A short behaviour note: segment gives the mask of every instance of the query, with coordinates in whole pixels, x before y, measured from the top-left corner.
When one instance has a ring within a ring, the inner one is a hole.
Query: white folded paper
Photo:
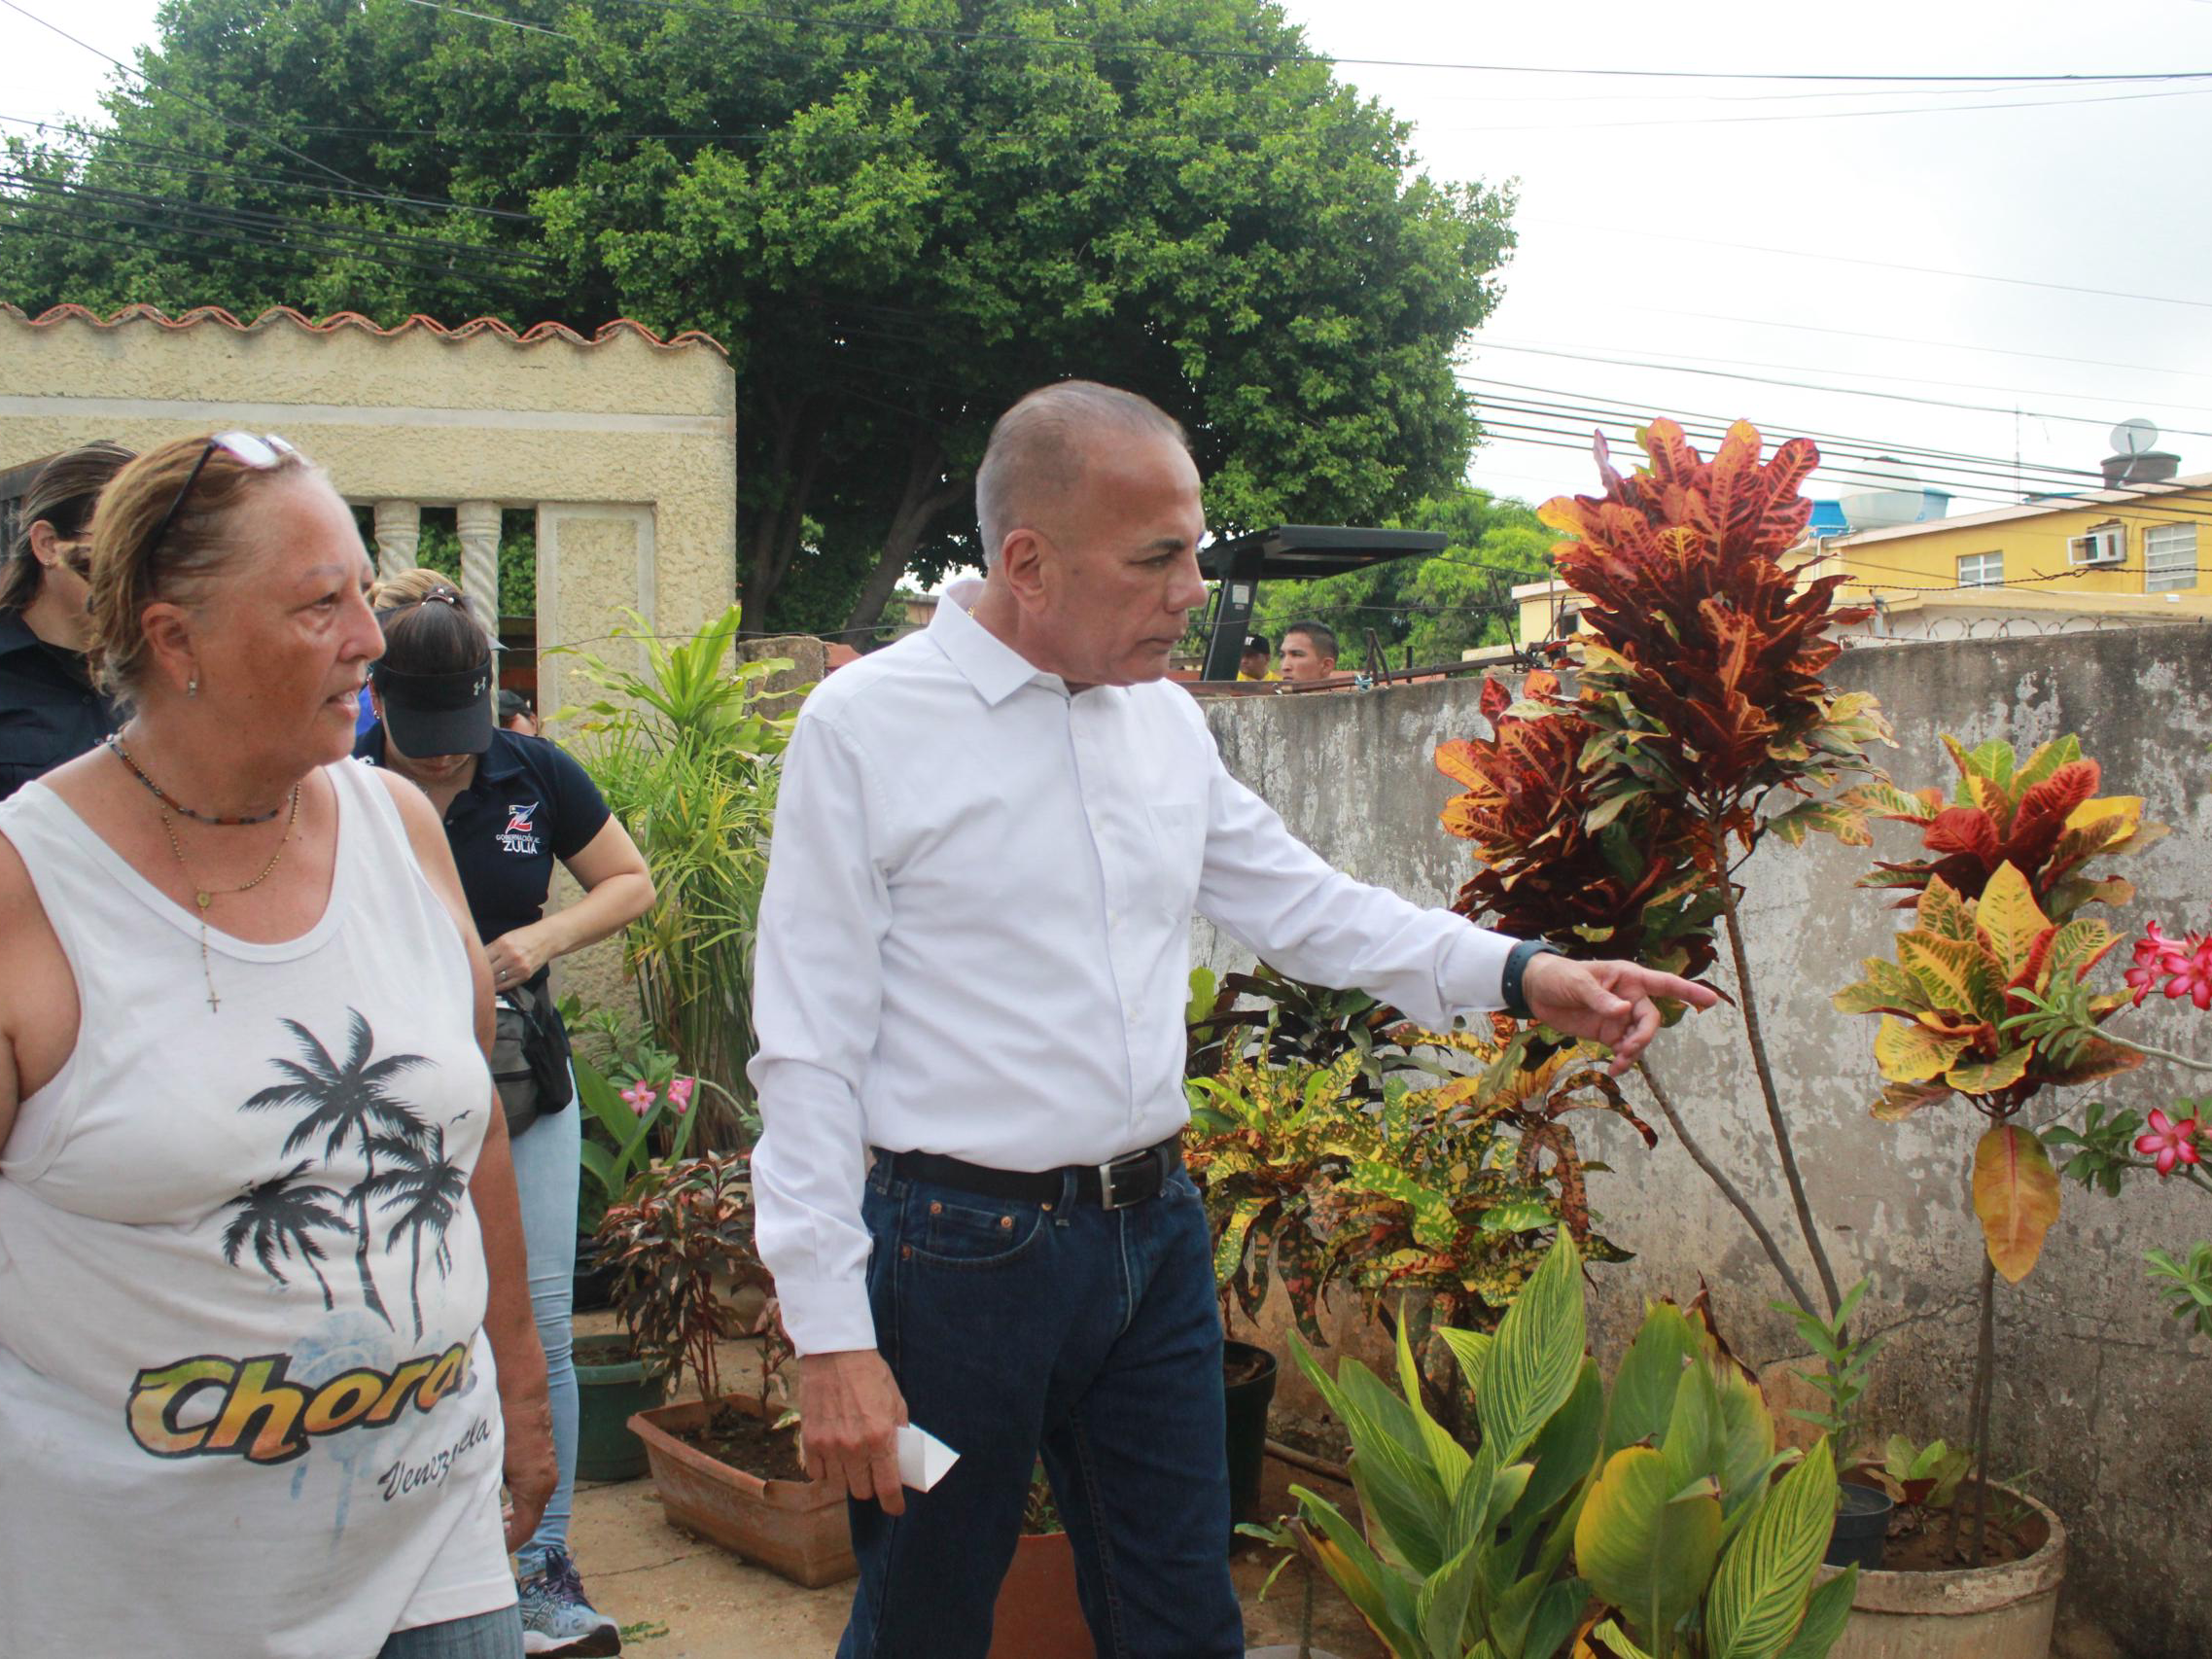
[[[926,1430],[909,1424],[898,1428],[896,1434],[897,1462],[902,1484],[927,1492],[939,1482],[958,1460],[960,1455]]]

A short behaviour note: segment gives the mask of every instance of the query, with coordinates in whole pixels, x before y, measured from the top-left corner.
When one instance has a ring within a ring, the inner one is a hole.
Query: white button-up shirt
[[[1510,939],[1341,875],[1287,832],[1275,811],[1227,773],[1194,699],[1171,682],[1078,691],[1035,667],[966,614],[979,583],[948,592],[930,628],[838,670],[806,699],[785,763],[758,932],[754,1003],[759,1048],[749,1069],[766,1127],[754,1158],[759,1253],[774,1274],[787,1329],[802,1354],[873,1347],[861,1199],[871,1147],[925,1150],[1016,1172],[1096,1164],[1173,1136],[1187,1121],[1182,1080],[1191,916],[1197,912],[1294,977],[1369,991],[1431,1027],[1496,1006]]]

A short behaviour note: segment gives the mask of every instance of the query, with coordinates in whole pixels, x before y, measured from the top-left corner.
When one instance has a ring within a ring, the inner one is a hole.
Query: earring
[[[188,679],[187,691],[188,698],[196,698],[198,684],[197,677],[194,675]]]

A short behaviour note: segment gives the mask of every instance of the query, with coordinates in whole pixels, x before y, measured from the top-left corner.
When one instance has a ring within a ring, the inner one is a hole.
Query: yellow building
[[[1992,637],[2212,618],[2212,474],[2199,474],[1985,511],[1808,539],[1799,551],[1805,580],[1842,572],[1847,579],[1841,601],[1876,604],[1876,616],[1848,631],[1856,643]],[[1556,581],[1516,585],[1523,646],[1572,636],[1580,598]]]

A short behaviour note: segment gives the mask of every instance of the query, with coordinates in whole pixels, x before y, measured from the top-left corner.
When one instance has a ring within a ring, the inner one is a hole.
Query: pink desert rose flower
[[[2178,1163],[2195,1165],[2201,1161],[2195,1139],[2198,1129],[2196,1118],[2173,1122],[2162,1111],[2155,1109],[2149,1113],[2148,1132],[2137,1138],[2133,1146],[2139,1153],[2155,1156],[2156,1168],[2161,1178],[2169,1175]]]
[[[630,1105],[635,1113],[642,1116],[650,1111],[656,1097],[656,1092],[651,1085],[641,1079],[628,1088],[620,1091],[620,1098]]]
[[[668,1098],[676,1112],[681,1115],[687,1111],[695,1085],[695,1078],[688,1077],[681,1077],[673,1079],[668,1086]]]
[[[2188,997],[2198,1010],[2212,1009],[2212,937],[2193,933],[2189,935],[2186,955],[2177,949],[2169,959],[2164,994],[2169,999]]]
[[[2147,927],[2143,936],[2133,946],[2133,965],[2124,974],[2125,983],[2134,991],[2132,1006],[2139,1007],[2154,989],[2187,961],[2186,947],[2165,935],[2158,922],[2152,921]]]

